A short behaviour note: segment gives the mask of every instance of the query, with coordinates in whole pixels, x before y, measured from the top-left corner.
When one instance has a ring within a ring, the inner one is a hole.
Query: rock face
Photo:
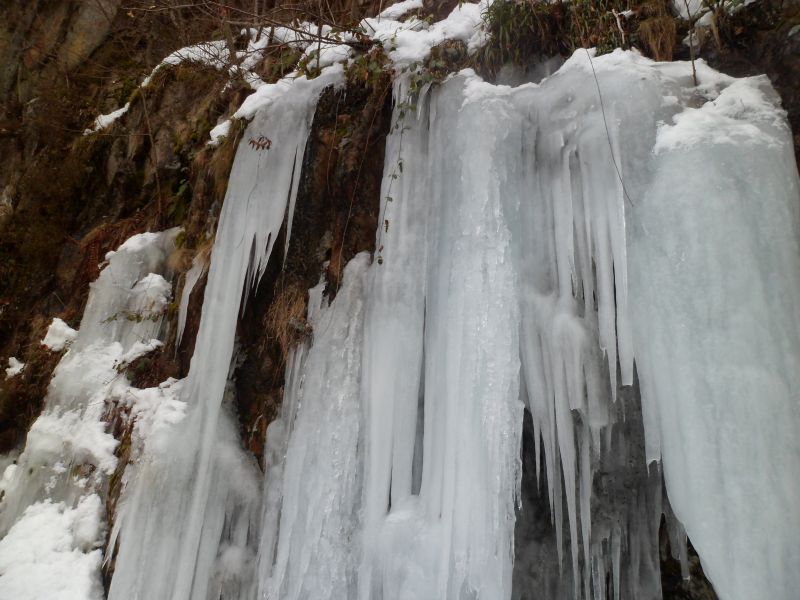
[[[35,93],[39,79],[67,74],[84,63],[105,40],[111,30],[121,2],[117,0],[47,2],[42,0],[30,2],[12,2],[5,13],[4,25],[0,32],[0,54],[5,58],[0,71],[0,104],[5,104],[14,93],[17,101],[24,104],[30,100]]]

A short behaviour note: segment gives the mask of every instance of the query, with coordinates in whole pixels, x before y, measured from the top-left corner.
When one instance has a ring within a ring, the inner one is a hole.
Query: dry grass
[[[276,340],[280,348],[282,357],[284,361],[288,355],[290,349],[311,334],[311,327],[306,318],[307,304],[307,291],[298,284],[291,284],[284,287],[277,292],[273,301],[268,310],[265,323],[268,336]]]
[[[675,43],[676,28],[675,21],[671,16],[665,15],[650,17],[640,22],[637,32],[640,39],[646,45],[654,59],[660,61],[671,61],[673,56],[673,50]]]

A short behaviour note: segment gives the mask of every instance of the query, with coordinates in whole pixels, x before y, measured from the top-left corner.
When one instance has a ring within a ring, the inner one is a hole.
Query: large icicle
[[[715,100],[698,109],[686,108],[658,132],[652,184],[636,200],[631,211],[633,231],[630,241],[632,300],[636,337],[636,354],[643,385],[643,403],[654,416],[653,430],[660,442],[669,497],[722,600],[765,598],[785,600],[796,597],[800,588],[800,444],[798,436],[800,429],[800,258],[798,217],[800,190],[789,131],[766,77],[731,81]]]
[[[260,562],[262,566],[259,596],[284,600],[335,600],[355,597],[358,559],[356,538],[359,522],[361,475],[359,448],[360,422],[359,389],[363,342],[364,276],[370,257],[365,253],[357,256],[345,267],[343,285],[332,304],[315,311],[311,321],[314,331],[314,342],[302,366],[303,380],[299,387],[292,386],[290,390],[296,397],[288,398],[289,405],[296,407],[296,414],[282,469],[270,476],[281,476],[283,493],[273,565],[265,554]],[[321,283],[317,293],[311,293],[312,299],[321,300]],[[270,547],[261,547],[270,554]]]
[[[205,598],[230,597],[247,596],[254,583],[252,569],[256,555],[260,497],[255,491],[257,469],[238,446],[229,414],[220,411],[233,355],[236,324],[244,292],[263,274],[284,219],[291,220],[305,146],[319,93],[341,77],[341,66],[329,69],[312,81],[303,77],[260,88],[250,99],[248,110],[255,115],[243,137],[233,165],[212,256],[195,354],[181,395],[188,405],[188,414],[160,460],[142,461],[129,481],[115,527],[119,548],[109,599],[168,598],[175,600]],[[263,136],[271,141],[269,148],[252,147],[248,141]]]

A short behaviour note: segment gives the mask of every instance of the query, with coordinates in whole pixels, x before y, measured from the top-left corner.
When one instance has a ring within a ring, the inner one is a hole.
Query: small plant
[[[371,86],[379,84],[385,76],[389,61],[382,47],[376,46],[369,51],[360,55],[351,61],[347,68],[346,73],[348,82],[353,83],[361,83]]]
[[[253,149],[258,151],[267,150],[271,149],[272,142],[269,138],[261,134],[258,138],[251,138],[248,143]]]
[[[134,311],[122,310],[108,317],[101,322],[105,324],[115,321],[123,320],[131,322],[139,323],[147,321],[157,322],[163,315],[164,311]]]
[[[289,351],[292,347],[310,335],[313,331],[306,318],[307,302],[307,292],[300,284],[289,284],[277,291],[274,299],[267,312],[265,325],[269,336],[276,340],[281,350],[281,355],[284,361],[288,356]]]

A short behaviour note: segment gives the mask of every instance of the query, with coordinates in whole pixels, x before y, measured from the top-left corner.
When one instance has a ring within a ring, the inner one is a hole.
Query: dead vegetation
[[[489,43],[481,50],[478,67],[491,77],[506,63],[528,66],[542,59],[557,55],[569,56],[577,49],[595,47],[600,55],[616,48],[637,47],[646,54],[658,60],[671,60],[672,50],[677,43],[675,17],[671,11],[671,4],[665,0],[599,0],[575,0],[571,2],[545,2],[538,0],[498,0],[489,7],[484,15],[489,35]]]
[[[312,329],[306,318],[308,293],[305,287],[296,283],[284,286],[276,292],[274,300],[267,310],[266,321],[266,330],[267,336],[277,341],[280,348],[283,365],[288,357],[290,349],[311,335]]]

